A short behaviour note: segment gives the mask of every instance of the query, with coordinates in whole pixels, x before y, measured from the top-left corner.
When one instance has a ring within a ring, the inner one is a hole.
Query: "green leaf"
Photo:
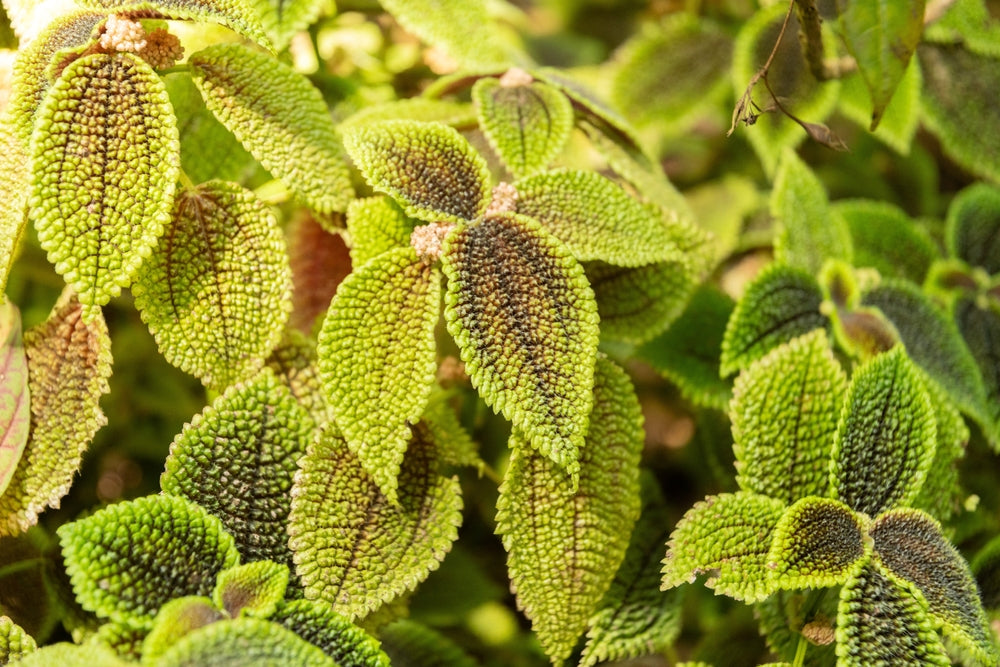
[[[796,502],[786,510],[773,532],[768,560],[769,575],[774,586],[783,589],[821,588],[839,585],[846,582],[854,565],[864,554],[864,526],[861,519],[847,505],[835,500],[810,496]]]
[[[93,318],[100,308],[129,285],[143,259],[149,256],[169,219],[179,161],[179,143],[173,113],[163,83],[146,62],[128,53],[94,54],[74,60],[54,83],[39,111],[31,148],[32,172],[30,211],[40,243],[59,274],[79,293],[86,320]]]
[[[1000,56],[1000,22],[997,21],[985,0],[956,0],[944,8],[943,16],[926,26],[924,37],[927,41],[947,44],[962,43],[971,51],[986,56]]]
[[[768,580],[768,556],[773,532],[785,509],[784,503],[770,497],[744,492],[707,497],[689,509],[677,524],[671,535],[663,569],[662,589],[670,588],[694,581],[696,576],[708,573],[706,585],[718,594],[726,595],[748,603],[765,600],[773,591]]]
[[[434,390],[431,395],[420,422],[413,427],[422,433],[422,439],[434,442],[439,446],[442,459],[447,464],[458,466],[469,466],[475,468],[481,475],[486,465],[480,457],[477,444],[462,425],[449,402],[450,393],[443,390]]]
[[[496,532],[503,538],[512,590],[547,655],[557,664],[567,659],[614,577],[628,547],[628,537],[640,511],[638,467],[644,438],[641,409],[627,374],[604,356],[597,358],[590,429],[580,455],[578,488],[572,487],[565,471],[525,442],[525,438],[515,430],[511,438],[512,456],[497,501]]]
[[[484,213],[491,199],[490,172],[485,161],[457,131],[443,124],[401,120],[394,120],[347,127],[344,131],[344,145],[351,158],[374,189],[389,195],[402,205],[407,215],[430,222],[445,220],[456,222],[475,220]]]
[[[198,377],[209,387],[219,390],[253,375],[279,340],[290,309],[291,275],[281,229],[270,210],[249,191],[234,183],[211,182],[179,194],[175,203],[174,221],[141,271],[133,289],[138,309],[153,335],[162,354],[171,364]]]
[[[593,375],[599,337],[597,307],[581,266],[571,257],[565,247],[529,218],[510,213],[491,216],[472,224],[459,226],[444,240],[443,269],[448,280],[445,313],[448,330],[455,339],[473,385],[489,406],[509,419],[536,449],[556,462],[575,478],[579,470],[578,457],[586,432],[592,400]]]
[[[984,433],[995,448],[1000,447],[1000,313],[996,307],[989,304],[982,304],[969,297],[961,297],[953,304],[953,317],[966,345],[976,362],[985,388],[986,398],[987,421],[982,424]]]
[[[997,58],[975,54],[961,45],[937,45],[924,43],[917,48],[924,79],[924,90],[921,100],[923,110],[922,119],[939,139],[943,151],[966,169],[995,181],[1000,180],[1000,134],[991,131],[1000,121],[1000,111],[991,92],[1000,86],[1000,69]]]
[[[305,667],[336,667],[336,663],[317,647],[305,641],[280,625],[266,620],[251,618],[242,618],[208,625],[186,635],[160,656],[156,663],[160,667],[181,667],[191,665],[211,665],[215,667],[265,667],[275,665],[295,665]]]
[[[1000,656],[980,600],[976,585],[968,565],[960,553],[942,534],[940,524],[928,515],[914,509],[899,509],[887,512],[874,521],[869,531],[880,564],[900,578],[915,584],[926,600],[929,614],[942,628],[944,635],[960,649],[960,653],[984,665],[1000,664]]]
[[[903,348],[897,345],[892,351],[878,355],[855,371],[844,405],[834,442],[830,472],[830,488],[833,496],[843,501],[856,511],[872,516],[891,508],[912,503],[926,479],[936,448],[936,428],[933,409],[920,374],[912,365]]]
[[[729,296],[712,286],[704,285],[693,294],[685,310],[667,330],[638,349],[636,355],[651,365],[658,373],[678,386],[684,396],[695,404],[725,410],[732,395],[731,383],[721,377],[719,370],[724,331],[735,305]]]
[[[267,35],[274,50],[279,53],[288,47],[296,33],[304,30],[318,19],[325,5],[322,0],[249,0],[248,4],[252,6],[260,20],[262,28]]]
[[[892,97],[872,135],[901,155],[909,155],[914,138],[920,124],[921,106],[922,76],[918,59],[912,57]],[[848,118],[866,129],[870,128],[872,117],[873,104],[870,92],[862,75],[856,72],[842,78],[838,106],[838,110]]]
[[[280,179],[308,205],[319,212],[344,211],[353,195],[349,174],[334,124],[321,94],[307,79],[279,61],[239,44],[220,44],[209,47],[191,55],[188,60],[194,81],[203,95],[206,105],[260,163],[266,169]]]
[[[781,156],[771,196],[770,209],[779,226],[774,244],[776,261],[817,275],[826,260],[833,258],[850,261],[852,253],[850,234],[844,221],[831,213],[824,186],[806,164],[790,149],[786,149]]]
[[[825,329],[829,334],[832,328],[829,321],[821,312],[823,293],[816,279],[805,271],[776,263],[768,266],[750,283],[737,303],[726,329],[722,344],[720,372],[724,377],[745,368],[777,346],[816,329]]]
[[[571,101],[558,90],[544,83],[532,81],[530,76],[522,70],[513,69],[499,79],[483,78],[476,82],[472,89],[472,96],[477,108],[480,127],[504,165],[516,176],[529,176],[545,169],[562,151],[569,139],[574,125],[574,115]]]
[[[408,246],[389,251],[375,258],[353,273],[340,285],[319,334],[318,348],[320,375],[329,406],[351,450],[390,502],[396,502],[396,481],[411,432],[410,425],[418,421],[426,405],[436,372],[436,350],[434,330],[440,314],[441,273],[434,265],[418,257],[414,249]]]
[[[140,659],[149,662],[159,659],[163,653],[188,634],[207,625],[221,621],[228,617],[209,598],[202,596],[185,596],[168,601],[159,609],[147,634],[142,642]]]
[[[389,659],[381,649],[377,640],[334,611],[331,606],[320,600],[297,600],[279,606],[278,610],[270,616],[270,620],[283,626],[305,640],[317,646],[336,661],[340,667],[389,667]]]
[[[399,620],[382,629],[379,636],[393,667],[475,667],[478,663],[465,653],[460,647],[440,633],[426,626],[410,620]]]
[[[11,268],[17,256],[22,234],[27,222],[27,211],[29,180],[28,158],[25,145],[18,136],[15,125],[9,114],[0,114],[0,199],[5,203],[0,212],[0,294],[4,293]]]
[[[0,663],[6,664],[15,662],[27,655],[37,650],[37,645],[33,638],[29,635],[7,615],[0,615]]]
[[[929,469],[927,478],[912,505],[927,512],[941,521],[947,521],[960,511],[965,492],[960,483],[957,462],[964,454],[970,435],[969,430],[953,401],[940,385],[922,373],[924,387],[928,394],[934,411],[937,437],[934,459]]]
[[[641,202],[628,194],[619,184],[591,171],[552,170],[517,181],[514,185],[517,191],[516,212],[536,219],[551,233],[564,243],[578,261],[598,260],[619,266],[634,267],[660,262],[684,263],[684,254],[674,241],[669,227],[683,225],[678,220],[669,224],[658,208]]]
[[[730,411],[736,460],[737,482],[743,490],[768,496],[790,504],[806,496],[826,495],[829,482],[829,462],[840,409],[847,390],[847,378],[833,354],[827,337],[822,330],[817,330],[782,345],[751,365],[736,379]]]
[[[952,200],[947,213],[946,243],[949,254],[975,267],[982,267],[989,275],[1000,273],[1000,188],[984,183],[976,183],[964,189]]]
[[[601,662],[627,659],[662,652],[674,643],[681,630],[680,594],[674,591],[663,592],[659,590],[661,550],[668,536],[669,517],[663,497],[652,474],[641,477],[642,491],[642,507],[640,516],[632,533],[624,559],[597,610],[590,618],[586,645],[579,665],[589,667]]]
[[[289,582],[289,569],[286,565],[267,560],[261,560],[232,567],[219,574],[212,596],[212,600],[218,608],[224,610],[231,619],[247,616],[261,618],[270,618],[284,598]]]
[[[51,667],[56,664],[62,667],[125,667],[131,663],[126,662],[117,657],[111,649],[100,643],[94,642],[83,644],[73,644],[66,642],[58,642],[41,648],[22,658],[15,664],[19,667]]]
[[[378,121],[395,120],[406,120],[426,122],[439,122],[459,129],[473,127],[478,123],[475,109],[471,103],[461,101],[433,99],[426,97],[415,97],[368,105],[361,108],[342,121],[339,128],[343,129],[349,125],[361,125]],[[425,96],[435,84],[431,83],[424,92]],[[448,77],[440,77],[437,82],[443,82]]]
[[[853,264],[858,267],[874,267],[884,276],[906,278],[918,284],[922,283],[931,265],[939,254],[932,240],[904,211],[889,203],[872,200],[841,200],[832,205],[834,215],[844,220],[850,232],[854,249]]]
[[[910,584],[885,571],[876,561],[865,559],[857,564],[846,585],[841,589],[836,632],[838,667],[861,667],[869,665],[935,665],[946,667],[951,664],[923,602]]]
[[[875,3],[858,0],[838,0],[839,27],[848,50],[854,58],[870,92],[873,103],[871,119],[871,130],[877,127],[884,111],[904,74],[910,59],[920,40],[923,28],[925,0],[908,0],[904,2],[884,0]]]
[[[31,434],[16,469],[0,499],[0,535],[14,535],[34,525],[44,508],[58,506],[60,500],[69,490],[82,458],[97,431],[107,420],[98,403],[101,396],[109,391],[108,380],[111,374],[110,340],[106,324],[100,314],[88,324],[82,316],[83,309],[72,290],[67,287],[45,322],[24,332],[24,347],[28,361],[28,387],[31,400]]]
[[[461,522],[461,497],[458,479],[441,476],[435,445],[417,437],[410,441],[398,480],[398,504],[390,503],[345,443],[327,427],[299,462],[300,470],[295,479],[288,531],[298,573],[308,598],[326,601],[338,612],[352,620],[364,616],[413,588],[436,568],[457,537],[457,527]]]
[[[731,255],[744,249],[746,242],[742,237],[744,221],[759,210],[764,199],[756,183],[745,175],[731,173],[723,176],[719,179],[702,183],[686,190],[684,195],[694,212],[694,218],[700,227],[712,235],[710,268],[727,261]]]
[[[296,399],[308,412],[316,424],[323,424],[333,419],[323,396],[314,341],[297,330],[287,330],[279,344],[273,351],[267,365],[285,385]]]
[[[970,569],[974,574],[984,608],[994,611],[1000,606],[1000,535],[997,535],[982,548],[976,554],[970,565]]]
[[[30,394],[27,359],[22,338],[20,313],[12,302],[0,303],[0,375],[3,379],[3,384],[0,388],[0,497],[2,497],[14,474],[28,441],[30,422]]]
[[[360,268],[372,259],[390,250],[408,246],[410,237],[415,225],[413,220],[405,215],[400,207],[386,195],[353,200],[348,207],[347,216],[347,223],[351,241],[350,246],[351,262],[354,267]]]
[[[232,538],[225,530],[222,522],[197,505],[179,497],[158,494],[112,505],[86,518],[62,525],[58,531],[67,573],[78,601],[83,607],[103,618],[151,622],[158,609],[168,600],[187,595],[207,596],[213,591],[218,573],[239,563],[239,555]]]

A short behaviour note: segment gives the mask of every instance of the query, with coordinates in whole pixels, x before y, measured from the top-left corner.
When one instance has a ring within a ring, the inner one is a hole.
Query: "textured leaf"
[[[916,585],[926,600],[929,613],[942,627],[945,636],[960,647],[962,652],[984,665],[1000,663],[1000,655],[994,642],[969,566],[961,555],[942,534],[940,524],[924,513],[910,509],[898,509],[883,514],[872,524],[869,533],[881,564],[895,575]]]
[[[973,299],[968,297],[962,297],[955,302],[953,312],[954,319],[966,345],[976,362],[984,385],[987,400],[985,405],[988,421],[981,426],[995,448],[1000,447],[1000,313],[995,306],[984,308]]]
[[[307,80],[283,63],[240,44],[221,44],[209,47],[191,55],[189,59],[193,79],[204,97],[206,105],[260,163],[266,169],[281,180],[307,204],[319,212],[344,211],[353,195],[347,167],[334,125],[322,96]]]
[[[163,653],[188,634],[207,625],[221,621],[228,617],[209,598],[202,596],[185,596],[168,601],[158,611],[153,621],[152,626],[142,643],[139,659],[151,662],[158,660]]]
[[[949,207],[947,218],[946,241],[949,254],[964,261],[969,265],[981,267],[990,274],[1000,273],[1000,188],[984,183],[977,183],[961,191],[953,200]]]
[[[389,195],[402,205],[407,215],[430,222],[445,220],[458,222],[476,219],[485,212],[491,196],[489,168],[484,160],[455,129],[441,124],[401,120],[394,120],[349,127],[344,130],[344,145],[351,158],[374,189]]]
[[[112,649],[119,658],[136,662],[142,659],[144,642],[150,633],[149,624],[144,618],[142,621],[130,620],[125,620],[117,622],[111,621],[105,623],[98,628],[93,641],[104,645]],[[170,606],[175,600],[167,603],[164,607]],[[179,598],[187,600],[192,598]]]
[[[268,366],[289,389],[294,397],[309,413],[316,424],[323,424],[332,418],[323,396],[314,341],[297,331],[286,331],[285,335],[268,360]]]
[[[544,83],[530,81],[509,83],[510,76],[480,79],[472,88],[472,96],[477,108],[480,127],[505,166],[516,176],[529,176],[546,168],[562,151],[570,137],[574,124],[574,116],[571,101],[558,90]]]
[[[471,381],[488,405],[511,421],[535,448],[556,462],[575,478],[592,402],[593,373],[599,336],[596,304],[582,268],[559,243],[532,220],[516,214],[500,214],[456,229],[444,240],[443,268],[448,280],[445,314],[448,329],[457,343]]]
[[[377,640],[334,611],[331,606],[321,600],[297,600],[280,606],[276,613],[270,616],[270,620],[283,626],[305,640],[319,647],[341,667],[389,667],[388,657],[383,653]]]
[[[733,392],[730,383],[722,378],[719,371],[723,335],[735,303],[726,294],[711,286],[702,286],[692,296],[685,310],[667,331],[646,343],[635,354],[649,363],[663,376],[678,386],[685,397],[696,404],[726,410]]]
[[[239,556],[232,538],[225,530],[223,524],[200,507],[182,498],[166,495],[156,495],[112,505],[86,518],[62,525],[58,531],[68,574],[78,601],[84,608],[104,618],[150,622],[160,607],[170,599],[187,595],[208,595],[213,591],[218,573],[239,563]]]
[[[336,663],[319,649],[278,624],[264,620],[252,618],[242,618],[208,625],[186,635],[158,658],[156,665],[164,667],[179,667],[191,665],[211,665],[215,667],[264,667],[272,665],[296,665],[304,667],[336,667]]]
[[[22,233],[27,221],[27,199],[29,183],[28,159],[25,145],[17,135],[16,128],[9,114],[0,114],[0,201],[6,202],[0,211],[0,293],[4,293],[12,265],[17,255]]]
[[[893,276],[908,279],[918,284],[922,283],[932,262],[937,258],[938,252],[932,240],[900,209],[883,201],[859,200],[839,200],[832,207],[835,216],[841,217],[847,224],[850,231],[854,253],[853,262],[855,266],[876,268],[884,276]]]
[[[443,51],[465,69],[504,68],[514,54],[511,48],[505,48],[503,35],[491,19],[484,0],[384,0],[380,4],[407,30],[432,46]]]
[[[547,655],[557,664],[567,659],[612,580],[624,556],[632,526],[640,511],[638,467],[643,442],[642,413],[627,375],[611,361],[600,356],[596,368],[590,431],[581,450],[578,488],[572,488],[564,471],[526,442],[516,430],[511,439],[512,456],[497,502],[497,532],[503,538],[512,590]]]
[[[85,319],[90,320],[105,303],[129,285],[142,260],[150,254],[169,219],[179,161],[179,143],[173,114],[163,82],[144,61],[129,53],[98,54],[82,57],[67,66],[48,94],[39,112],[31,148],[32,172],[30,211],[41,245],[58,272],[79,293]]]
[[[790,504],[803,497],[826,495],[829,483],[829,462],[841,406],[847,390],[847,378],[833,354],[827,337],[821,329],[782,345],[751,365],[736,379],[730,411],[736,460],[737,482],[742,490],[769,496]]]
[[[262,618],[270,618],[284,597],[289,581],[289,568],[285,565],[266,560],[261,560],[229,568],[219,574],[212,598],[217,607],[224,610],[232,618],[247,616]]]
[[[914,593],[912,585],[890,574],[869,558],[858,563],[848,583],[841,589],[837,623],[837,645],[838,667],[859,667],[871,665],[935,665],[947,667],[950,663],[923,602]]]
[[[300,470],[296,477],[288,529],[297,571],[309,599],[320,599],[351,620],[367,614],[413,588],[433,570],[451,547],[461,520],[461,498],[458,480],[440,475],[434,444],[416,438],[411,441],[399,475],[398,506],[389,502],[342,439],[326,428],[299,462]]]
[[[721,594],[750,603],[763,600],[773,592],[768,580],[767,558],[773,532],[786,507],[781,501],[764,496],[740,492],[735,494],[722,494],[708,497],[688,510],[672,532],[663,569],[662,589],[670,588],[693,581],[697,575],[708,574],[706,585]]]
[[[405,98],[377,104],[371,104],[356,111],[341,122],[341,128],[351,125],[359,125],[378,121],[393,120],[406,120],[426,122],[438,122],[458,128],[474,127],[478,122],[474,106],[468,102],[433,99],[426,97],[435,84],[431,83],[424,93],[424,97]],[[440,77],[437,82],[444,81],[448,77]]]
[[[920,123],[922,78],[919,62],[916,58],[910,58],[909,63],[892,97],[872,135],[902,155],[908,155]],[[871,124],[873,105],[872,99],[863,77],[858,71],[841,78],[841,86],[837,109],[848,118],[868,130]]]
[[[56,664],[62,667],[91,667],[97,665],[101,667],[126,667],[129,663],[118,658],[111,649],[97,642],[81,644],[73,644],[66,642],[58,642],[41,648],[24,657],[16,663],[20,667],[51,667]]]
[[[375,257],[393,249],[407,246],[414,227],[414,221],[406,216],[398,205],[387,196],[382,195],[374,197],[353,200],[348,207],[347,221],[351,242],[350,250],[352,265],[359,268]]]
[[[852,252],[849,232],[842,219],[832,215],[823,185],[806,164],[790,149],[786,149],[779,164],[772,193],[770,205],[772,215],[778,220],[779,228],[774,244],[776,261],[817,275],[825,261],[832,258],[850,261]]]
[[[453,408],[448,401],[450,393],[436,389],[431,395],[420,422],[414,428],[422,432],[422,438],[437,443],[443,461],[448,464],[458,466],[469,466],[475,468],[482,474],[485,464],[479,455],[477,444],[463,427]]]
[[[434,265],[419,258],[413,249],[409,246],[384,253],[350,275],[339,288],[320,331],[318,347],[320,373],[327,400],[338,426],[363,467],[392,504],[396,502],[396,481],[411,432],[410,425],[418,421],[426,405],[436,372],[436,350],[434,329],[439,317],[441,275]]]
[[[619,266],[631,267],[670,261],[682,264],[684,255],[674,242],[668,224],[658,208],[644,204],[630,196],[620,185],[595,172],[585,171],[556,170],[541,173],[516,182],[517,198],[517,212],[535,219],[564,243],[578,261],[598,260]]]
[[[303,30],[316,21],[322,11],[324,4],[321,0],[250,0],[249,5],[253,7],[260,19],[261,26],[267,35],[274,50],[280,52],[287,48],[295,34]]]
[[[456,644],[438,632],[426,626],[410,620],[401,620],[387,626],[379,633],[384,649],[391,660],[392,667],[476,667],[477,663]]]
[[[5,615],[0,615],[0,661],[4,664],[15,662],[38,649],[33,638],[29,635],[18,625],[13,622],[11,618]]]
[[[28,360],[28,385],[31,398],[31,434],[15,471],[0,499],[0,535],[14,535],[37,523],[38,514],[48,507],[58,507],[60,500],[69,490],[82,458],[96,432],[107,421],[98,404],[99,397],[108,392],[108,379],[111,373],[110,341],[106,325],[100,314],[90,323],[83,322],[82,307],[68,287],[45,322],[25,332],[24,345]]]
[[[900,505],[909,505],[916,497],[927,476],[936,449],[936,429],[933,410],[921,376],[911,364],[903,347],[897,346],[892,351],[879,355],[855,371],[844,405],[834,442],[830,472],[830,487],[834,497],[842,500],[854,510],[871,516]]]
[[[291,275],[281,229],[270,210],[249,191],[235,184],[213,181],[178,195],[174,211],[174,220],[147,263],[143,266],[133,290],[137,306],[165,358],[175,366],[200,378],[207,386],[219,390],[253,375],[279,340],[290,308]]]
[[[780,264],[772,264],[763,270],[747,287],[729,320],[723,340],[720,371],[724,377],[745,368],[777,346],[816,329],[832,330],[829,321],[820,311],[823,295],[817,280],[807,272]]]
[[[928,394],[934,411],[937,437],[934,459],[929,469],[927,478],[912,506],[927,512],[941,521],[947,521],[960,511],[965,497],[964,490],[959,482],[958,461],[964,454],[970,435],[969,430],[953,401],[941,386],[923,374],[924,387]]]
[[[786,510],[773,532],[768,560],[771,580],[774,586],[784,589],[819,588],[841,585],[847,580],[854,565],[865,553],[862,521],[849,507],[835,500],[810,496],[798,501]]]
[[[0,378],[4,379],[0,390],[0,496],[1,498],[12,478],[23,453],[28,440],[30,424],[30,395],[27,358],[22,340],[20,312],[12,302],[0,303]]]
[[[597,611],[590,618],[586,644],[580,664],[584,667],[588,667],[604,661],[632,658],[663,651],[673,643],[680,631],[680,595],[673,591],[663,592],[659,590],[662,547],[668,536],[669,519],[662,495],[654,478],[649,475],[642,477],[642,510],[632,534],[624,559]]]

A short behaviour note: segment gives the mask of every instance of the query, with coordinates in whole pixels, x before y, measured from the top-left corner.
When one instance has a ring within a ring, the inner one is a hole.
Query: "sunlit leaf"
[[[129,285],[142,260],[150,254],[169,219],[179,161],[179,143],[172,110],[163,82],[144,61],[129,53],[98,54],[82,57],[69,65],[53,85],[39,111],[31,148],[32,172],[30,211],[41,245],[58,272],[77,290],[87,320],[124,287]]]
[[[204,596],[184,596],[167,601],[157,613],[141,644],[138,660],[149,662],[156,660],[168,649],[184,636],[204,626],[221,621],[228,618],[212,600]]]
[[[279,624],[290,630],[303,639],[319,647],[342,667],[389,667],[389,661],[376,639],[348,621],[345,617],[333,611],[330,605],[320,600],[298,600],[281,605],[268,619]]]
[[[224,610],[232,618],[247,616],[262,618],[270,617],[284,598],[289,581],[289,570],[286,565],[267,560],[260,560],[227,569],[219,574],[212,598],[217,607]]]
[[[248,4],[253,7],[260,19],[261,26],[267,35],[274,50],[279,52],[287,48],[295,34],[305,29],[316,21],[325,6],[323,0],[249,0]]]
[[[564,468],[574,478],[579,470],[578,456],[586,433],[592,399],[593,373],[599,335],[597,307],[581,266],[568,253],[567,249],[531,219],[515,214],[500,214],[455,229],[445,240],[443,267],[448,280],[445,314],[448,329],[456,341],[472,382],[488,405],[511,421],[534,447]]]
[[[97,402],[108,390],[108,379],[111,374],[110,342],[107,327],[100,314],[87,324],[82,317],[83,307],[68,287],[46,321],[24,333],[24,347],[28,361],[28,386],[31,399],[31,434],[15,471],[0,499],[0,535],[15,535],[35,524],[39,513],[48,507],[58,507],[61,498],[68,492],[83,455],[97,431],[107,420]]]
[[[189,665],[212,665],[216,667],[265,667],[269,665],[295,665],[305,667],[336,667],[336,663],[319,649],[278,624],[265,620],[253,618],[240,618],[216,623],[212,623],[186,635],[161,655],[156,664],[163,667],[181,667]]]
[[[976,362],[986,391],[986,406],[988,421],[983,425],[983,431],[995,448],[1000,446],[1000,361],[1000,313],[996,307],[983,307],[972,298],[962,297],[955,302],[953,309],[953,317],[966,345]]]
[[[22,339],[20,312],[12,302],[0,303],[0,378],[4,379],[0,390],[0,498],[10,483],[28,441],[30,422],[30,396],[27,359]]]
[[[918,59],[911,57],[902,78],[899,82],[889,104],[884,110],[878,125],[872,133],[874,137],[880,140],[901,155],[908,155],[920,123],[921,105],[922,76]],[[838,110],[848,118],[867,130],[871,127],[873,105],[871,95],[861,74],[855,71],[841,79],[841,85]]]
[[[282,233],[271,211],[250,192],[233,183],[211,182],[179,194],[175,203],[174,220],[147,263],[143,266],[133,290],[138,308],[165,358],[177,367],[198,377],[209,387],[220,389],[251,376],[278,342],[290,307],[291,277]]]
[[[730,411],[736,460],[737,482],[743,490],[761,494],[790,503],[804,497],[826,495],[829,482],[829,462],[843,398],[847,390],[847,378],[833,354],[827,337],[821,329],[782,345],[751,365],[736,379]]]
[[[206,105],[268,171],[281,180],[309,206],[322,213],[345,210],[353,192],[343,152],[331,117],[321,94],[306,78],[271,57],[239,44],[230,43],[211,46],[191,55],[188,60],[193,78],[204,98]]]
[[[0,114],[0,201],[6,202],[0,211],[0,295],[5,291],[8,278],[19,248],[22,233],[27,221],[27,213],[29,178],[28,159],[25,145],[18,136],[13,122],[9,114]]]
[[[745,175],[730,173],[719,179],[706,182],[687,189],[684,195],[694,212],[694,216],[699,226],[711,234],[712,267],[725,261],[736,251],[742,249],[743,239],[744,220],[757,211],[765,200],[756,183]]]
[[[0,661],[4,664],[12,663],[38,649],[33,638],[29,635],[7,615],[0,615]]]
[[[78,601],[87,610],[113,620],[134,620],[151,622],[158,609],[170,599],[187,595],[210,595],[219,572],[237,564],[239,556],[232,538],[224,529],[222,522],[194,503],[176,496],[156,495],[112,505],[85,518],[61,526],[58,531],[68,574]]]
[[[414,221],[405,215],[400,207],[389,197],[383,195],[374,197],[353,200],[348,207],[347,216],[347,223],[351,241],[350,246],[352,265],[360,268],[374,257],[393,249],[407,246],[414,227]]]
[[[391,660],[392,667],[476,667],[477,663],[451,640],[433,629],[414,621],[400,620],[389,625],[382,629],[379,635],[385,651]]]
[[[579,486],[574,490],[565,471],[525,442],[518,432],[513,435],[511,461],[497,500],[497,532],[503,539],[512,589],[548,656],[555,662],[566,660],[608,588],[624,556],[632,526],[640,511],[638,465],[643,442],[642,413],[627,374],[608,359],[600,356],[595,370],[594,403],[590,429],[580,455]]]
[[[950,254],[972,266],[981,267],[990,274],[1000,273],[1000,188],[984,183],[976,183],[962,190],[952,201],[948,210],[946,236],[947,249]]]
[[[338,426],[363,467],[390,501],[396,502],[396,480],[411,433],[410,425],[418,421],[426,405],[436,371],[436,350],[434,329],[439,317],[441,273],[432,264],[421,259],[410,246],[384,253],[351,274],[340,287],[320,331],[318,344],[319,366],[325,394]]]
[[[372,187],[393,197],[409,216],[430,222],[448,220],[457,222],[476,219],[485,212],[491,196],[490,171],[485,161],[457,131],[439,123],[426,123],[403,120],[394,120],[349,127],[344,130],[344,144],[350,156]]]
[[[782,589],[821,588],[843,584],[848,578],[853,565],[864,555],[863,526],[858,516],[847,506],[835,500],[810,496],[798,501],[786,510],[773,532],[768,560],[768,567],[773,585]]]

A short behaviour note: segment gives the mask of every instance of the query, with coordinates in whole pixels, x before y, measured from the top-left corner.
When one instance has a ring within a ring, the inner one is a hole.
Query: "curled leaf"
[[[169,648],[187,634],[212,623],[220,622],[228,617],[214,604],[212,600],[203,596],[184,596],[169,601],[159,609],[148,632],[142,642],[137,660],[143,659],[149,662],[158,658]]]

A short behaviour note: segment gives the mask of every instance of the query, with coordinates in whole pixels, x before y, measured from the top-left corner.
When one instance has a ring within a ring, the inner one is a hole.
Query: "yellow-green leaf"
[[[33,638],[29,635],[18,625],[13,622],[11,618],[5,615],[0,615],[0,663],[6,664],[15,662],[37,649],[37,645]]]
[[[50,90],[38,114],[31,147],[32,175],[30,214],[38,232],[39,242],[60,274],[79,293],[86,320],[92,319],[102,306],[129,284],[143,259],[150,254],[169,219],[179,162],[179,142],[172,109],[163,83],[146,62],[129,53],[95,54],[77,59],[66,68]]]
[[[219,574],[212,596],[212,601],[232,619],[247,616],[261,618],[270,618],[284,598],[289,582],[289,567],[266,559],[253,562],[242,564],[225,570]]]
[[[854,565],[865,553],[862,519],[846,505],[836,500],[811,496],[800,500],[787,509],[774,530],[768,557],[769,578],[776,588],[793,590],[805,588],[823,588],[842,584],[847,580]]]
[[[295,34],[305,29],[319,17],[325,5],[324,0],[249,0],[248,5],[252,6],[259,18],[264,31],[268,36],[273,49],[278,52],[286,50]]]
[[[139,654],[135,659],[150,662],[157,660],[163,653],[184,636],[200,628],[227,619],[226,614],[209,597],[189,595],[173,599],[163,605],[158,611],[141,644]],[[118,624],[108,624],[100,628],[113,627]]]
[[[0,201],[5,202],[0,211],[0,294],[4,293],[13,262],[17,256],[22,234],[27,222],[27,210],[30,174],[26,146],[19,137],[12,119],[9,113],[0,114]]]
[[[275,665],[295,665],[299,667],[337,667],[335,661],[323,653],[321,649],[307,642],[280,625],[269,621],[255,618],[241,618],[206,625],[186,635],[161,655],[155,663],[160,667],[186,667],[192,665],[211,665],[215,667],[265,667]]]
[[[307,410],[316,424],[323,424],[332,418],[323,394],[318,367],[315,342],[304,334],[296,330],[288,330],[269,358],[267,365],[282,381],[289,389],[298,402]]]
[[[395,248],[407,246],[415,225],[413,220],[405,215],[399,205],[387,196],[379,196],[353,200],[348,207],[347,216],[347,223],[351,241],[350,252],[352,265],[359,268],[375,257]]]
[[[321,94],[308,80],[283,63],[240,44],[222,44],[209,47],[191,55],[189,61],[193,78],[204,98],[206,105],[268,172],[281,180],[307,204],[319,212],[344,211],[353,195],[349,174],[335,126]]]
[[[901,155],[909,155],[914,137],[920,124],[923,79],[918,59],[911,57],[903,76],[898,85],[889,104],[884,110],[877,128],[872,133],[875,138],[883,142]],[[843,78],[838,103],[838,110],[851,120],[867,129],[871,125],[873,104],[870,93],[861,74],[856,72]]]
[[[458,227],[444,240],[443,268],[448,280],[445,314],[448,329],[456,341],[471,381],[488,405],[505,416],[536,449],[556,462],[575,478],[593,399],[594,369],[599,335],[596,303],[581,266],[571,256],[566,248],[530,218],[508,212]]]
[[[0,378],[4,379],[0,391],[0,498],[10,482],[28,441],[30,422],[30,396],[27,358],[22,340],[20,313],[14,304],[8,302],[0,304]]]
[[[220,390],[231,384],[249,377],[259,368],[279,340],[291,306],[291,274],[283,234],[271,211],[249,191],[233,183],[214,181],[178,194],[174,207],[174,219],[148,261],[143,265],[133,288],[137,307],[154,337],[161,352],[171,364],[198,377],[207,386]]]

